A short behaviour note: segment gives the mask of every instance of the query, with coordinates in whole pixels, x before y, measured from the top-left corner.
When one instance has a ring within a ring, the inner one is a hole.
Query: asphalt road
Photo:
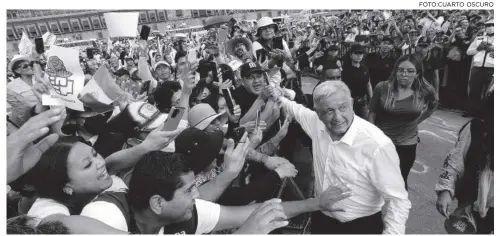
[[[470,119],[461,117],[461,114],[456,112],[443,110],[437,110],[432,116],[420,124],[419,131],[420,142],[417,146],[417,155],[416,160],[408,179],[409,185],[409,194],[412,204],[406,230],[406,234],[447,234],[443,226],[445,218],[438,213],[436,209],[435,204],[437,197],[434,191],[435,185],[439,176],[441,167],[447,154],[453,147],[457,139],[457,135],[460,128]],[[317,82],[315,78],[303,77],[302,83],[304,92],[309,95]]]

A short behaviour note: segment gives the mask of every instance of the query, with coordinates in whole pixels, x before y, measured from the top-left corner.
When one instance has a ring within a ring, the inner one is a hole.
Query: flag
[[[102,113],[113,110],[114,107],[112,103],[124,94],[124,92],[113,80],[112,76],[104,64],[97,71],[94,75],[92,79],[87,83],[81,92],[78,97],[80,101],[84,103],[84,106],[91,108],[95,112]]]
[[[33,44],[30,40],[27,34],[23,30],[23,34],[18,47],[19,51],[19,54],[24,56],[31,57],[32,54]]]

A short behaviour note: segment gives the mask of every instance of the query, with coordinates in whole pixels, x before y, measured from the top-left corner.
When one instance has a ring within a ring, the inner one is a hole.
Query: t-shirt
[[[27,215],[31,217],[35,217],[37,220],[34,225],[38,225],[44,218],[54,214],[71,215],[69,208],[62,204],[52,199],[44,198],[38,198],[34,203],[28,212]],[[113,183],[111,187],[103,192],[124,192],[128,191],[128,188],[123,181],[119,177],[115,176],[111,176]],[[85,208],[100,209],[107,209],[107,204],[103,204],[99,202],[92,202],[88,204],[83,208],[82,213],[85,212]],[[113,223],[110,223],[110,225],[120,225],[120,220],[116,221],[113,217],[109,218],[107,213],[113,211],[104,210],[100,210],[103,215],[99,218],[112,220]]]
[[[395,63],[396,59],[390,55],[386,57],[382,57],[379,53],[373,53],[366,56],[365,63],[369,70],[369,73],[371,77],[370,79],[373,87],[375,87],[379,82],[388,80],[391,74],[392,68]]]
[[[359,67],[353,67],[351,63],[347,63],[343,65],[342,77],[342,81],[345,82],[348,87],[351,91],[352,98],[360,98],[367,95],[367,86],[370,80],[370,76],[368,70],[366,66],[362,65],[358,68]]]
[[[414,102],[414,94],[406,98],[395,101],[394,108],[385,108],[386,99],[388,95],[388,85],[389,81],[385,81],[378,84],[373,92],[373,96],[370,102],[370,111],[374,111],[376,113],[375,124],[380,129],[392,140],[395,145],[412,145],[417,143],[418,135],[418,125],[417,120],[421,113]]]

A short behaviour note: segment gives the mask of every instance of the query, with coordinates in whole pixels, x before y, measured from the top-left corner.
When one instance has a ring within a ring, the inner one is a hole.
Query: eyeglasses
[[[407,70],[406,70],[402,68],[398,68],[396,71],[397,74],[402,75],[406,74],[408,75],[412,75],[416,74],[416,70],[411,69]]]
[[[485,27],[493,27],[495,25],[493,24],[485,24]]]
[[[267,26],[261,27],[261,30],[265,31],[266,30],[273,29],[274,31],[274,26],[271,25]]]
[[[327,80],[341,80],[341,76],[332,76],[330,77],[326,77]]]

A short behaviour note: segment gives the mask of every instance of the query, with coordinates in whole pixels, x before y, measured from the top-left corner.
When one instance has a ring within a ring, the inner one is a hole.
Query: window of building
[[[99,19],[94,19],[92,20],[94,29],[100,29],[101,27]]]
[[[39,27],[40,32],[42,35],[46,33],[47,31],[48,33],[48,29],[46,25],[44,24],[42,25],[38,25]]]
[[[106,28],[107,27],[104,16],[102,16],[100,17],[101,21],[102,28]]]
[[[8,40],[15,40],[16,38],[15,33],[12,29],[8,28],[7,31],[7,36]]]
[[[272,12],[270,11],[267,12],[268,17],[272,17]]]
[[[91,28],[90,24],[88,20],[82,20],[82,26],[84,30],[90,30]]]
[[[206,11],[208,16],[212,16],[213,13],[212,10],[208,10]]]
[[[82,30],[78,21],[73,21],[72,23],[72,27],[74,31],[80,31]]]
[[[50,28],[52,32],[52,33],[57,34],[61,33],[60,32],[59,28],[57,24],[58,23],[51,23]]]
[[[103,33],[101,32],[97,32],[97,35],[99,39],[104,38],[103,35]]]
[[[140,13],[140,17],[139,22],[142,23],[147,23],[147,15],[144,13]]]
[[[261,17],[262,19],[262,13],[258,12],[260,13],[257,13],[257,19],[258,21]]]
[[[199,10],[199,13],[200,17],[206,17],[207,15],[207,11],[205,10]]]
[[[151,22],[157,22],[156,14],[154,12],[150,12],[149,14],[149,18]]]
[[[19,37],[20,39],[22,37],[24,30],[24,28],[16,28],[17,34]]]
[[[70,33],[71,31],[68,23],[66,22],[61,22],[61,26],[62,32],[66,33]]]
[[[35,27],[34,25],[30,25],[29,27],[28,25],[28,33],[30,37],[36,37],[38,36],[38,32]]]
[[[181,10],[176,10],[176,16],[178,17],[182,17],[183,15],[183,11]]]
[[[161,21],[166,21],[166,19],[165,12],[163,11],[159,11],[158,14],[158,20]]]
[[[192,17],[195,18],[199,17],[199,11],[197,10],[191,10]]]

